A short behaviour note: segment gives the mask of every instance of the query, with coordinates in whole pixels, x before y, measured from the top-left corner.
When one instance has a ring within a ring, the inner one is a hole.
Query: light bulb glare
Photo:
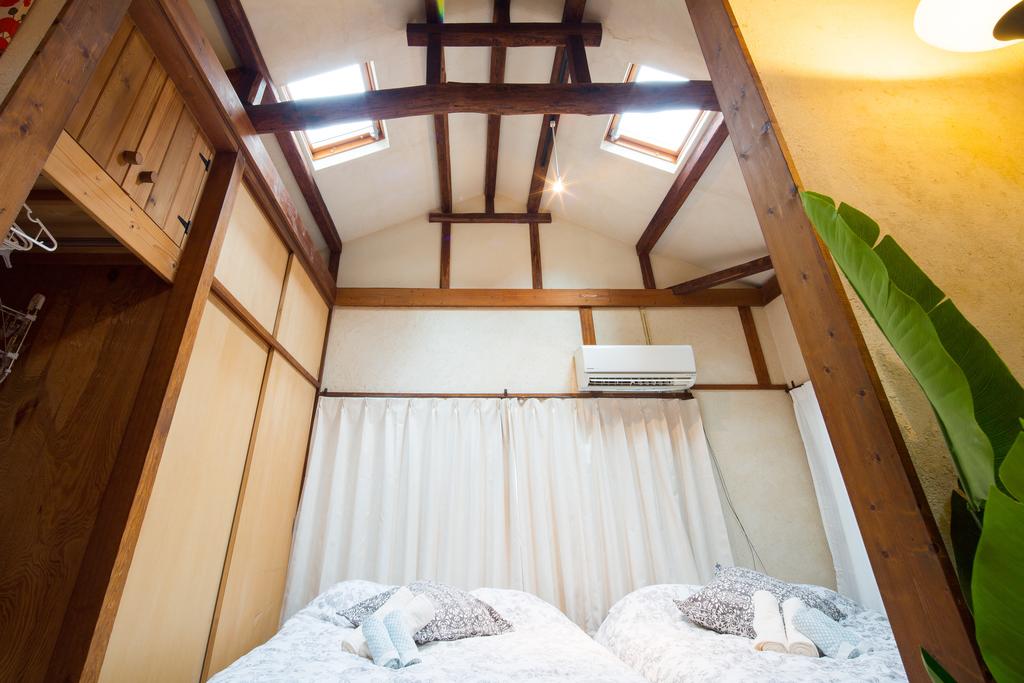
[[[564,185],[562,180],[560,177],[556,177],[556,179],[552,187],[552,191],[557,194],[558,193],[562,193],[564,189]]]

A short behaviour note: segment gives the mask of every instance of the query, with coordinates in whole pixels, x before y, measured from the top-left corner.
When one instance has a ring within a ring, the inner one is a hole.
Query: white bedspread
[[[336,612],[388,588],[384,585],[363,581],[349,581],[338,584],[317,598],[285,623],[279,632],[265,644],[254,649],[212,679],[217,683],[241,683],[283,681],[377,682],[448,681],[524,681],[577,680],[614,683],[643,683],[643,679],[605,649],[598,645],[554,607],[534,596],[519,591],[483,588],[472,591],[473,595],[488,603],[513,624],[515,631],[500,635],[426,644],[420,648],[423,663],[396,671],[375,666],[372,662],[344,652],[339,641],[344,621]]]
[[[751,639],[716,633],[689,623],[671,600],[686,598],[701,587],[682,585],[657,585],[643,588],[624,597],[613,607],[594,638],[653,683],[727,682],[754,681],[769,683],[796,682],[861,683],[875,681],[907,681],[887,619],[879,613],[861,609],[843,598],[841,608],[851,615],[841,623],[875,644],[876,651],[850,660],[802,657],[794,655],[753,651]]]

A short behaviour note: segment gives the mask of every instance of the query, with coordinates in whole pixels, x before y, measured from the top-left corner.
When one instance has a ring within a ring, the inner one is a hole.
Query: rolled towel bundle
[[[368,647],[364,629],[361,625],[359,628],[349,630],[341,637],[342,650],[370,660],[371,653]],[[401,610],[414,601],[416,597],[407,587],[402,587],[397,591],[372,615],[380,620],[393,611]]]
[[[417,596],[400,610],[406,628],[409,632],[411,636],[415,637],[415,634],[433,620],[435,613],[435,607],[432,601],[426,595],[422,594]]]
[[[375,664],[392,669],[400,669],[400,656],[385,625],[380,618],[372,615],[365,619],[361,625],[368,649]],[[385,619],[396,613],[391,612]],[[399,614],[399,622],[401,618]]]
[[[771,592],[760,590],[752,594],[754,613],[752,626],[755,632],[754,649],[758,651],[769,651],[783,653],[787,653],[787,639],[785,627],[777,598]]]
[[[794,622],[797,628],[814,642],[817,647],[827,656],[838,659],[848,659],[857,657],[872,649],[868,643],[862,641],[857,635],[817,609],[805,607],[795,613]]]
[[[407,622],[404,615],[401,611],[395,611],[384,617],[383,624],[397,653],[399,660],[399,667],[403,668],[410,665],[420,663],[419,651],[412,634],[407,626]]]
[[[813,641],[800,631],[794,620],[795,615],[802,610],[807,610],[806,605],[798,598],[792,597],[785,600],[782,604],[782,615],[787,638],[787,651],[791,654],[814,657],[819,657],[818,650]]]

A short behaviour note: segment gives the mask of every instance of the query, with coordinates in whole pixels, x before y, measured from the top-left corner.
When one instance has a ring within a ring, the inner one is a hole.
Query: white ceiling
[[[345,0],[329,3],[318,0],[241,0],[275,82],[282,84],[355,62],[373,61],[381,89],[423,84],[426,49],[406,46],[405,25],[423,21],[423,0]],[[315,172],[316,179],[344,241],[413,219],[439,207],[439,193],[432,121],[428,116],[387,121],[389,149]],[[674,175],[599,149],[608,117],[564,116],[558,130],[559,163],[571,191],[561,197],[545,196],[544,208],[561,218],[629,244],[635,243],[672,183]],[[732,147],[726,143],[654,250],[713,271],[763,255],[766,250]],[[628,63],[642,63],[699,80],[709,77],[682,0],[589,0],[584,20],[603,23],[603,45],[586,49],[594,82],[620,82]],[[482,203],[486,129],[484,114],[450,115],[453,198],[456,205]],[[525,207],[540,126],[540,116],[503,117],[496,193]],[[548,82],[555,48],[516,48],[507,52],[506,82]],[[449,81],[487,82],[489,69],[489,48],[450,48],[445,51]],[[512,0],[511,21],[560,21],[562,0]],[[446,0],[447,23],[491,21],[492,0]]]

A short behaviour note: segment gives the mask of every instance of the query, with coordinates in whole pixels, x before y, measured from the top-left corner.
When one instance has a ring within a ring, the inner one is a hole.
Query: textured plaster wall
[[[937,282],[990,341],[1019,379],[1024,376],[1024,220],[1024,116],[1023,44],[985,53],[964,54],[941,51],[919,41],[912,28],[916,0],[835,0],[825,3],[796,0],[731,0],[731,5],[804,186],[850,203],[873,216]],[[854,307],[940,527],[948,526],[947,500],[954,478],[943,440],[922,393],[859,305]]]

